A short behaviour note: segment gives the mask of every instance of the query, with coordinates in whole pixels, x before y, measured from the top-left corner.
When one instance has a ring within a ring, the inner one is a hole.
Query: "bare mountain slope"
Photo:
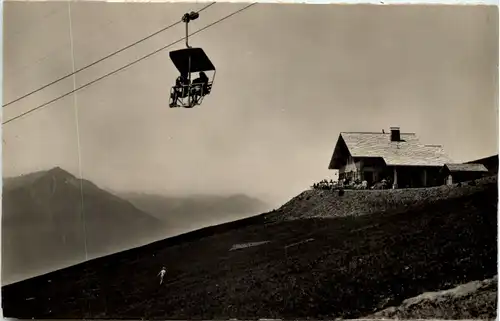
[[[498,276],[481,281],[474,281],[460,285],[451,289],[441,291],[424,293],[416,297],[405,300],[400,306],[387,308],[374,314],[367,316],[367,318],[374,319],[385,319],[389,318],[406,319],[423,319],[432,318],[452,320],[455,319],[491,319],[495,316],[498,297]]]
[[[85,249],[90,258],[145,244],[163,237],[165,228],[161,221],[139,210],[129,203],[99,188],[89,181],[79,179],[58,167],[47,171],[43,171],[4,180],[2,223],[2,279],[3,283],[77,263],[85,259]],[[80,183],[83,187],[83,196],[80,189]],[[84,202],[82,211],[82,196]]]
[[[303,208],[299,203],[287,212],[268,213],[246,220],[204,229],[91,261],[2,288],[2,302],[5,317],[29,318],[193,319],[318,318],[324,319],[361,317],[391,306],[398,306],[406,299],[428,292],[451,288],[471,281],[492,278],[497,272],[497,213],[498,193],[496,181],[461,196],[440,199],[426,203],[423,199],[418,207],[406,207],[358,216],[328,213],[329,218],[311,218],[273,222],[265,219],[269,216],[296,217],[301,214],[293,211]],[[166,284],[160,285],[157,275],[162,266],[167,266]],[[481,316],[471,308],[468,312],[470,317]],[[326,202],[317,206],[327,206]]]

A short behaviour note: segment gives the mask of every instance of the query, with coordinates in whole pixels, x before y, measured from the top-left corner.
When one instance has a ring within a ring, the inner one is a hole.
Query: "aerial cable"
[[[101,62],[142,42],[181,23],[182,19],[176,22],[153,33],[148,36],[137,41],[123,48],[95,61],[92,63],[81,68],[54,81],[26,94],[3,105],[5,107],[19,101],[40,91],[46,88],[67,78],[72,76],[77,73],[87,69]],[[217,2],[213,2],[196,12],[201,12],[206,9],[215,4]]]
[[[58,97],[52,100],[27,111],[6,121],[1,124],[4,125],[42,108],[47,106],[61,99],[93,84],[105,78],[121,71],[133,65],[158,53],[186,39],[187,38],[183,37],[175,41],[144,56],[128,64],[98,78],[81,86]],[[213,26],[243,11],[258,3],[254,2],[220,19],[215,21],[196,31],[188,35],[192,36]]]

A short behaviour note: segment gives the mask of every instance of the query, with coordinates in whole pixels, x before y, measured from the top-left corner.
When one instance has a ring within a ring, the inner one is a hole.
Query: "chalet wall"
[[[392,166],[386,167],[384,161],[378,158],[363,158],[359,159],[348,156],[345,161],[345,165],[339,169],[339,179],[349,179],[362,181],[366,180],[370,186],[381,181],[383,178],[394,181],[394,171]],[[397,166],[398,186],[402,188],[409,187],[407,188],[416,187],[435,186],[443,184],[443,181],[439,174],[440,167],[418,166]]]
[[[442,181],[440,179],[440,173],[441,167],[427,167],[426,170],[426,182],[425,186],[429,187],[430,186],[437,186],[442,185]]]
[[[477,179],[479,179],[483,177],[488,176],[488,173],[478,172],[454,172],[452,173],[448,173],[448,176],[451,176],[452,183],[464,182],[471,181]]]
[[[356,161],[350,156],[347,157],[346,165],[342,166],[339,170],[339,174],[341,174],[351,172],[356,172],[360,170],[361,168],[361,161]]]
[[[364,181],[362,180],[367,180],[370,185],[381,180],[386,169],[383,162],[379,161],[375,161],[370,159],[359,159],[348,157],[346,160],[346,165],[341,167],[339,171],[339,179],[350,179]]]
[[[440,167],[436,166],[431,167],[429,166],[397,166],[396,170],[397,172],[398,184],[397,184],[399,188],[414,188],[425,187],[438,186],[443,184],[444,177],[440,174]]]
[[[386,166],[384,161],[379,158],[363,158],[361,161],[361,175],[360,179],[365,180],[371,185],[375,183],[380,182],[382,179],[387,177],[387,171],[389,170]]]

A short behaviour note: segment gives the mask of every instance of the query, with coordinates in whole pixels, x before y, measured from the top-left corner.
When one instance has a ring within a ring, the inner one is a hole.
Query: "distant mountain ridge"
[[[234,220],[268,211],[270,207],[267,203],[257,198],[243,194],[223,195],[203,195],[203,194],[183,196],[165,196],[161,194],[133,193],[118,193],[119,196],[129,201],[143,211],[165,221],[171,228],[186,229],[196,229],[206,226]]]
[[[59,167],[15,177],[3,178],[2,245],[2,283],[6,283],[77,263],[85,260],[85,250],[89,259],[95,257],[108,254],[128,248],[145,244],[166,237],[166,225],[160,220],[140,210],[129,202],[98,187],[88,180],[81,180]]]

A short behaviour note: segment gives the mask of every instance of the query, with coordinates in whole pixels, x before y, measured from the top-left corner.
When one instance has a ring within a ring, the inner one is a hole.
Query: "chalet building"
[[[390,133],[378,132],[341,132],[338,139],[328,169],[337,169],[339,173],[339,179],[366,180],[370,186],[384,179],[391,181],[393,188],[420,187],[443,185],[442,177],[439,172],[445,164],[451,162],[441,145],[422,145],[415,133],[401,133],[399,127],[391,127]]]
[[[468,163],[470,164],[464,163],[466,164],[445,164],[441,170],[441,174],[444,178],[444,183],[447,185],[451,185],[455,183],[462,182],[471,181],[486,176],[488,173],[488,169],[482,164]]]

